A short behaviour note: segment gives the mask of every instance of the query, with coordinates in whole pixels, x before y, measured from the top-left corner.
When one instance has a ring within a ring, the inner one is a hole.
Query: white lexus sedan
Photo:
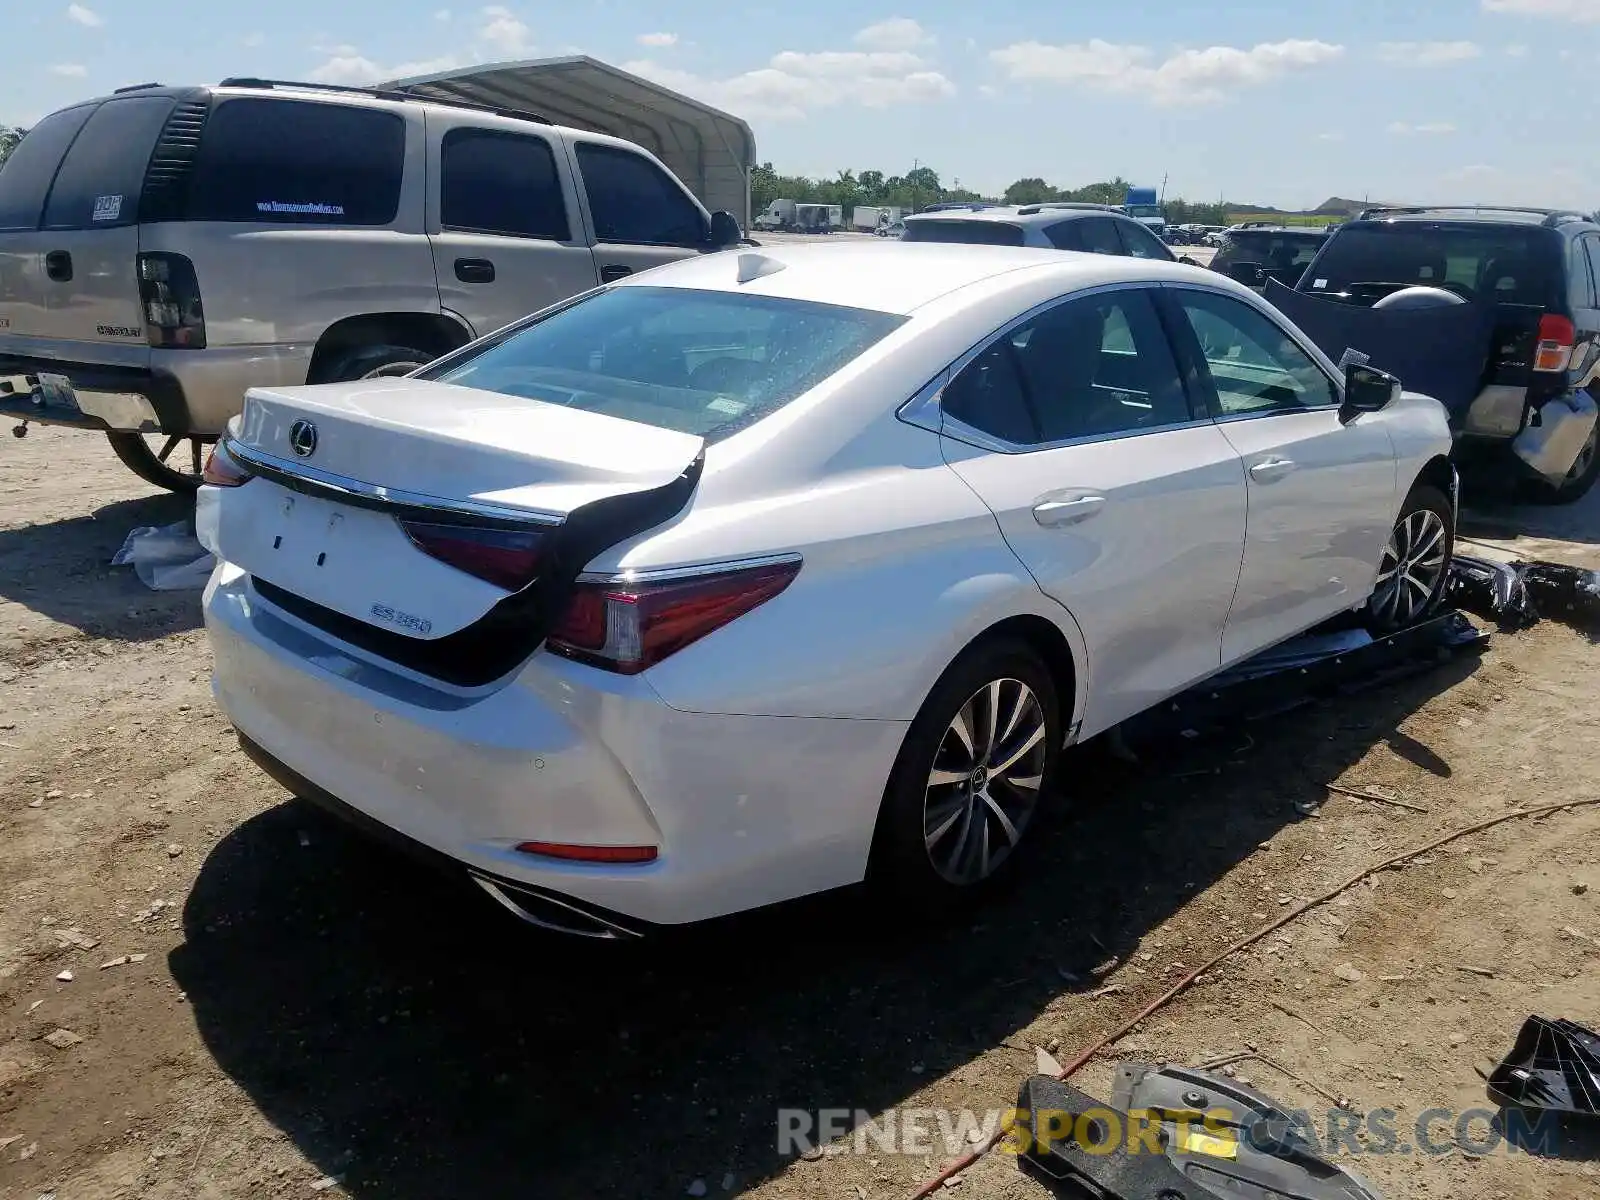
[[[736,912],[872,878],[926,905],[967,898],[1019,867],[1050,804],[1061,750],[1327,618],[1359,609],[1379,629],[1420,620],[1440,599],[1455,525],[1446,413],[1379,372],[1353,366],[1347,378],[1263,300],[1223,276],[1179,264],[1044,250],[884,242],[846,247],[771,247],[680,262],[567,301],[403,378],[254,390],[206,468],[197,523],[220,562],[204,596],[218,696],[253,758],[290,789],[443,860],[529,922],[609,938]]]

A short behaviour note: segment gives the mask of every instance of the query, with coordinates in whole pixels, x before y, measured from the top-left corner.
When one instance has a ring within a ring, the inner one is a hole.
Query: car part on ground
[[[1261,1200],[1378,1200],[1376,1191],[1326,1157],[1304,1133],[1293,1115],[1263,1094],[1217,1073],[1131,1062],[1120,1065],[1110,1106],[1047,1074],[1025,1079],[1018,1096],[1019,1165],[1031,1175],[1064,1196],[1094,1195],[1110,1200],[1222,1200],[1245,1195]]]
[[[1505,630],[1529,628],[1544,616],[1558,614],[1590,621],[1600,618],[1600,572],[1553,562],[1516,560],[1509,563],[1457,554],[1452,561],[1446,601],[1483,617],[1494,620]]]
[[[1521,1028],[1511,1050],[1487,1078],[1488,1098],[1503,1106],[1593,1118],[1600,1115],[1600,1033],[1568,1020],[1529,1016]]]

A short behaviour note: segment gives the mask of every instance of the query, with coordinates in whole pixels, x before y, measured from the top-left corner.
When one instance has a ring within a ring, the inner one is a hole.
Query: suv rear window
[[[1498,225],[1441,225],[1407,222],[1345,227],[1330,239],[1304,291],[1368,304],[1400,286],[1446,286],[1473,300],[1541,307],[1557,305],[1565,294],[1558,236],[1546,230]]]
[[[1025,234],[1023,228],[1017,225],[996,221],[942,219],[906,221],[903,241],[1018,246],[1024,245]]]
[[[190,183],[186,219],[196,221],[242,221],[259,223],[376,226],[391,224],[397,214],[404,162],[405,123],[398,113],[302,100],[222,98],[207,121]]]
[[[905,317],[871,310],[731,292],[628,286],[595,293],[490,344],[463,363],[419,376],[588,411],[714,439],[724,437],[763,418],[824,381],[904,322]]]
[[[139,97],[107,100],[93,114],[73,142],[58,171],[44,210],[42,227],[54,229],[82,229],[134,224],[138,221],[139,198],[153,148],[176,102],[170,97]]]
[[[1211,264],[1213,269],[1225,273],[1237,263],[1252,263],[1261,267],[1285,284],[1292,286],[1314,258],[1326,240],[1326,235],[1280,231],[1237,231],[1226,234]]]
[[[46,197],[59,166],[73,140],[95,110],[95,105],[87,104],[52,114],[38,123],[13,150],[0,170],[0,230],[33,230],[37,228]]]

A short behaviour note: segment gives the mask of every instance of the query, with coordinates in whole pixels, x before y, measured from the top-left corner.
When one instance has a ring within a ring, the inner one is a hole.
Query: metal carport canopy
[[[743,120],[586,55],[489,64],[392,81],[378,86],[425,96],[537,113],[558,125],[610,134],[646,147],[670,168],[711,211],[729,210],[747,230],[750,218],[749,172],[755,163],[755,144],[751,129]]]

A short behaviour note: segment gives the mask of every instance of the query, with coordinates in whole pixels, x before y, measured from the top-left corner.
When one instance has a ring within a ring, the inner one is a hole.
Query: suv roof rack
[[[1398,215],[1418,215],[1437,212],[1442,213],[1502,213],[1544,217],[1541,223],[1544,227],[1553,227],[1571,220],[1591,221],[1590,215],[1574,210],[1543,207],[1531,207],[1486,204],[1476,205],[1377,206],[1362,210],[1355,219],[1365,220]]]
[[[487,113],[549,125],[551,121],[543,115],[529,111],[462,100],[378,87],[268,79],[253,77],[231,77],[223,79],[217,86],[266,89],[280,88],[362,95],[393,101],[429,103]]]

